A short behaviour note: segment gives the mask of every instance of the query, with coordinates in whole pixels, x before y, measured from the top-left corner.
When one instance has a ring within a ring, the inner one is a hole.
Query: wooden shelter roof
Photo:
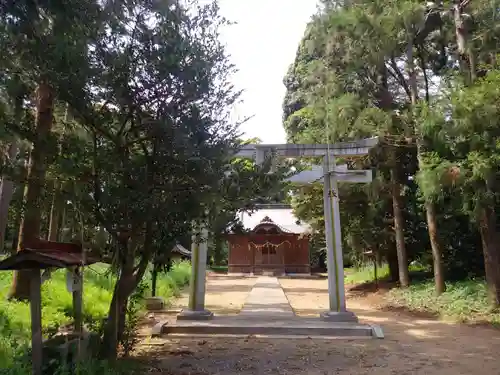
[[[179,243],[178,243],[172,248],[171,252],[174,253],[179,254],[182,256],[188,257],[190,258],[192,254],[191,255],[191,251],[187,249]]]
[[[100,261],[96,258],[83,253],[82,246],[78,244],[53,242],[41,240],[35,243],[0,262],[0,271],[5,270],[37,269],[56,268],[65,268],[75,266],[92,264]]]

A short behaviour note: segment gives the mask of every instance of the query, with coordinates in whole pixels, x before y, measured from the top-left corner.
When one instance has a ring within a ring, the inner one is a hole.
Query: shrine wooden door
[[[276,246],[269,244],[265,244],[267,245],[257,247],[255,254],[255,265],[281,266],[283,263],[282,258]]]

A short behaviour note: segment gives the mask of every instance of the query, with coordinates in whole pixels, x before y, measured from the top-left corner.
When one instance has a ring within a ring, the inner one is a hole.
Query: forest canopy
[[[380,262],[388,261],[392,278],[405,288],[410,282],[408,267],[412,261],[418,261],[434,269],[435,288],[438,294],[445,291],[447,280],[486,276],[492,305],[500,305],[500,240],[498,236],[499,166],[498,87],[500,72],[497,61],[499,37],[497,22],[499,1],[472,0],[428,2],[415,0],[371,1],[360,0],[339,1],[323,0],[320,9],[309,24],[284,81],[287,90],[283,105],[283,120],[289,142],[298,143],[326,143],[375,136],[380,137],[381,144],[364,160],[346,160],[354,168],[372,168],[375,181],[369,185],[340,185],[340,194],[344,249],[350,261],[362,262],[366,251],[373,251]],[[324,247],[324,225],[321,185],[296,190],[294,207],[299,218],[314,223],[316,230],[316,250]]]

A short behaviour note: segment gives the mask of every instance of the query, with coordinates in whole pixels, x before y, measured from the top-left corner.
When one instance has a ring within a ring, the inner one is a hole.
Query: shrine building
[[[228,265],[228,272],[232,274],[272,275],[277,276],[289,274],[310,274],[311,270],[310,262],[309,243],[310,227],[297,219],[294,215],[292,209],[289,205],[272,205],[260,205],[257,211],[250,214],[242,212],[240,218],[246,231],[242,234],[228,234],[227,238],[229,250]]]

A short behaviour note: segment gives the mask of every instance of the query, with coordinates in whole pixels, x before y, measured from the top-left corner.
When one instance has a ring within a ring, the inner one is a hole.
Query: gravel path
[[[417,318],[408,314],[380,310],[380,296],[372,295],[366,297],[350,297],[347,304],[364,322],[375,322],[382,325],[387,338],[383,340],[332,340],[298,339],[222,338],[196,339],[165,339],[145,340],[137,355],[146,356],[151,365],[150,373],[156,374],[195,375],[271,374],[310,375],[365,375],[394,375],[464,375],[474,374],[478,371],[493,375],[500,374],[500,331],[479,327],[470,327]],[[327,293],[326,280],[280,279],[290,304],[299,315],[316,315],[327,307]],[[220,279],[209,278],[208,290],[218,290],[217,305],[221,310],[235,308],[229,298],[235,297],[235,290],[228,290],[227,298],[221,288],[229,283]],[[244,301],[249,292],[243,292],[235,300]],[[233,280],[230,284],[242,286]]]

